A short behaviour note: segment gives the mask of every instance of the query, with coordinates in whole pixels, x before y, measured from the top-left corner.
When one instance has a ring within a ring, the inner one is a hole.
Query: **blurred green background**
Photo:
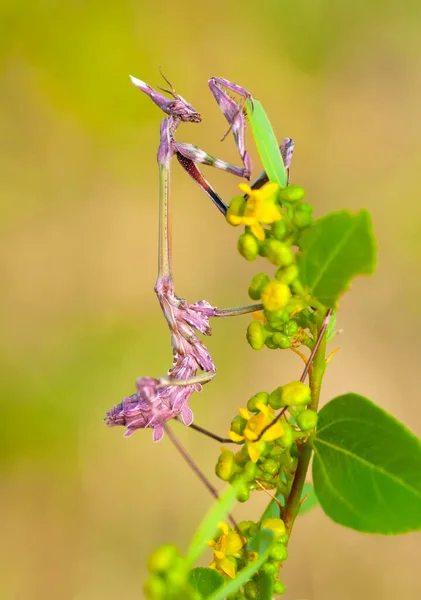
[[[141,597],[147,553],[166,540],[184,548],[212,500],[166,439],[153,446],[150,429],[125,440],[122,429],[107,429],[101,421],[106,410],[134,391],[135,377],[164,375],[171,361],[168,332],[155,297],[158,180],[155,155],[162,112],[128,82],[129,72],[155,86],[160,85],[159,65],[177,88],[203,115],[201,126],[181,126],[178,137],[232,162],[239,162],[232,139],[219,143],[227,125],[206,85],[210,75],[223,76],[244,86],[263,102],[280,139],[291,135],[296,143],[291,179],[305,187],[318,215],[344,207],[371,209],[379,242],[379,267],[374,279],[359,279],[341,305],[338,326],[344,330],[338,341],[341,347],[328,370],[322,400],[350,390],[367,395],[421,434],[419,395],[420,273],[421,61],[421,10],[419,2],[377,1],[335,2],[328,0],[179,2],[0,0],[0,130],[1,408],[0,431],[1,487],[0,599],[14,600],[133,600]],[[385,538],[364,536],[332,524],[318,508],[297,522],[283,574],[287,600],[415,599],[421,596],[421,585],[417,571],[421,549],[420,535]],[[242,260],[235,250],[238,231],[227,226],[212,205],[174,160],[174,268],[177,293],[192,302],[204,298],[221,307],[247,302],[248,281],[259,267]],[[198,423],[224,435],[238,407],[257,391],[269,390],[299,374],[302,366],[293,353],[253,352],[245,342],[246,317],[215,324],[209,345],[218,368],[218,377],[190,402]],[[219,446],[176,423],[174,429],[211,479]],[[227,200],[236,193],[238,180],[227,174],[206,170],[206,175]],[[238,509],[238,517],[257,516],[268,499],[257,493],[253,502]]]

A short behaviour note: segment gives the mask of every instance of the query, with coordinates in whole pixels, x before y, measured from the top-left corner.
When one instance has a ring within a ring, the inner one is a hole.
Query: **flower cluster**
[[[311,349],[313,343],[314,319],[313,311],[307,306],[307,300],[299,280],[299,274],[294,247],[299,248],[300,233],[312,223],[312,206],[302,201],[305,193],[300,186],[291,185],[281,190],[277,184],[271,183],[260,189],[254,190],[242,183],[239,187],[247,196],[237,196],[232,201],[226,214],[227,222],[234,226],[244,224],[245,231],[238,239],[238,249],[241,255],[249,261],[254,260],[259,256],[264,258],[277,267],[273,280],[263,271],[253,277],[249,287],[249,296],[254,300],[260,300],[264,308],[263,313],[256,313],[254,321],[250,323],[247,333],[247,338],[253,349],[259,350],[265,346],[271,349],[294,349],[303,344]]]
[[[252,521],[241,521],[236,530],[231,528],[225,523],[220,523],[218,531],[213,540],[208,543],[213,548],[214,556],[210,568],[215,569],[225,577],[233,579],[237,573],[255,559],[255,552],[248,550],[248,543],[262,529],[269,529],[274,533],[275,541],[272,547],[268,561],[262,566],[262,570],[266,572],[274,581],[274,593],[279,594],[284,593],[284,584],[278,580],[279,571],[282,564],[288,557],[286,545],[288,541],[284,522],[279,518],[264,518],[259,524]],[[251,600],[257,598],[259,591],[258,574],[245,584],[242,590],[238,591],[234,596],[236,600]]]
[[[223,447],[215,469],[218,477],[236,486],[238,500],[244,502],[248,500],[251,490],[272,489],[287,498],[296,468],[299,444],[308,437],[317,424],[317,413],[307,408],[311,398],[310,387],[299,381],[294,381],[277,388],[271,393],[261,392],[250,398],[246,408],[239,408],[239,414],[232,421],[229,433],[230,440],[243,447],[236,453]],[[283,409],[281,416],[276,417],[275,410]]]

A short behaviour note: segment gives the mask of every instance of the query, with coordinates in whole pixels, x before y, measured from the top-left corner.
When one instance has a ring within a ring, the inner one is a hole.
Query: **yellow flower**
[[[239,442],[245,440],[246,447],[251,460],[256,464],[263,450],[265,441],[272,441],[282,436],[284,432],[281,422],[279,420],[271,427],[267,429],[259,439],[262,432],[274,419],[274,411],[271,407],[261,403],[257,403],[256,408],[260,411],[255,415],[251,416],[246,409],[240,408],[239,413],[247,422],[242,435],[240,435],[232,431],[229,432],[230,439],[235,442]]]
[[[280,189],[277,183],[271,183],[258,190],[252,190],[248,184],[240,184],[239,187],[242,192],[248,195],[247,203],[245,203],[244,214],[242,215],[231,214],[227,215],[228,222],[233,225],[238,225],[242,223],[249,227],[254,236],[262,242],[265,238],[265,233],[262,224],[270,224],[281,219],[282,215],[276,201],[276,192]]]
[[[222,533],[217,540],[218,541],[212,540],[207,544],[213,548],[214,552],[214,560],[209,567],[222,572],[232,578],[234,578],[236,573],[236,568],[234,555],[235,555],[239,552],[246,542],[246,538],[245,538],[235,531],[229,528],[226,523],[220,522],[218,526]],[[229,559],[233,556],[234,560]]]

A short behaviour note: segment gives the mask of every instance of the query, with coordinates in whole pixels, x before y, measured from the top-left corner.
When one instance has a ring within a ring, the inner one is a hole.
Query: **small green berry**
[[[264,347],[266,337],[266,333],[264,327],[260,321],[252,321],[249,325],[247,329],[247,335],[246,333],[247,340],[251,347],[255,350],[259,350]]]
[[[316,412],[312,410],[308,409],[300,413],[297,417],[297,423],[299,427],[302,431],[309,431],[315,428],[317,424],[318,416]]]
[[[248,294],[250,298],[257,301],[261,298],[261,294],[264,288],[270,281],[269,276],[264,273],[257,273],[252,279],[248,290]]]
[[[266,392],[259,392],[253,396],[249,399],[247,405],[247,409],[251,412],[258,412],[259,409],[256,406],[258,403],[266,405],[268,404],[269,396],[270,395]]]

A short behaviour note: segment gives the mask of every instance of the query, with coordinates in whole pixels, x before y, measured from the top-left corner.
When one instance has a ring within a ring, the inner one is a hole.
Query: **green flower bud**
[[[244,233],[239,237],[237,245],[238,250],[241,255],[248,261],[254,261],[258,254],[259,249],[259,245],[257,239],[253,235],[248,233]]]
[[[269,395],[269,406],[270,406],[275,410],[277,410],[284,406],[282,399],[282,388],[281,386],[277,388]]]
[[[303,406],[307,404],[311,401],[311,391],[309,386],[299,381],[294,381],[282,386],[282,397],[284,405],[293,406]]]
[[[297,334],[298,330],[298,325],[296,321],[295,320],[291,320],[286,323],[285,323],[283,327],[283,331],[286,336],[291,337]]]
[[[280,537],[278,541],[282,544],[285,545],[288,543],[289,539],[289,536],[286,532],[284,535]]]
[[[275,279],[289,286],[294,280],[298,278],[299,274],[299,270],[297,264],[290,264],[289,266],[281,267],[276,271],[275,275]]]
[[[289,287],[283,283],[272,279],[264,289],[261,295],[261,299],[263,303],[264,307],[267,311],[276,311],[286,306],[290,299],[291,293]]]
[[[248,482],[255,480],[256,476],[257,469],[257,465],[250,460],[244,465],[243,473],[242,474],[244,479]]]
[[[215,472],[218,477],[224,481],[229,481],[230,477],[235,473],[236,467],[233,452],[226,450],[219,456],[218,461],[215,468]]]
[[[270,553],[270,557],[275,561],[280,561],[282,562],[286,560],[288,556],[288,552],[286,546],[280,543],[276,543],[273,547]]]
[[[310,204],[304,203],[300,203],[296,208],[293,217],[292,221],[300,230],[310,225],[312,220],[312,208]]]
[[[258,350],[262,349],[265,343],[266,335],[267,335],[261,322],[259,321],[253,321],[248,325],[246,336],[247,340],[250,345],[254,350]]]
[[[253,581],[248,581],[244,586],[244,594],[246,599],[249,600],[255,600],[259,595],[259,585],[257,582]]]
[[[318,416],[316,412],[312,410],[308,409],[300,413],[297,417],[297,423],[299,427],[302,431],[309,431],[315,428],[317,424]]]
[[[266,256],[271,263],[278,266],[287,266],[293,263],[294,259],[294,255],[290,247],[280,241],[276,239],[269,239],[266,243]]]
[[[270,349],[277,349],[278,346],[277,345],[274,341],[272,336],[268,336],[265,341],[265,345]]]
[[[179,556],[178,550],[176,546],[172,544],[167,544],[158,548],[151,553],[149,557],[147,562],[147,566],[148,570],[152,573],[166,573],[169,569],[175,562]]]
[[[234,226],[238,224],[236,221],[235,217],[239,216],[243,216],[246,204],[246,202],[243,196],[239,195],[234,197],[231,201],[228,209],[226,215],[226,219],[230,224]],[[231,218],[234,216],[234,219]]]
[[[240,415],[236,415],[232,421],[230,426],[230,430],[240,435],[242,435],[243,432],[247,423],[246,419]]]
[[[243,503],[249,500],[250,496],[250,489],[248,485],[247,486],[247,482],[243,481],[243,482],[237,485],[236,488],[236,497],[237,501]]]
[[[287,232],[287,227],[286,223],[284,219],[280,219],[280,220],[274,222],[271,226],[271,231],[273,235],[276,239],[281,240],[283,239]]]
[[[259,250],[258,252],[260,257],[266,257],[266,239],[264,240],[259,241]],[[267,230],[265,230],[265,235],[267,234]]]
[[[165,581],[159,575],[153,574],[145,581],[144,588],[145,597],[149,600],[156,600],[165,599],[167,592],[167,585]]]
[[[261,298],[261,294],[264,288],[270,281],[269,276],[264,273],[257,273],[252,279],[248,291],[249,297],[254,300],[258,300]]]
[[[258,442],[262,445],[260,446],[261,450],[261,457],[265,457],[269,455],[273,448],[274,444],[273,442],[265,441],[261,440]]]
[[[289,320],[289,312],[285,309],[281,309],[274,311],[264,311],[264,314],[268,321],[270,325],[276,328],[283,324]]]
[[[273,531],[275,535],[275,539],[277,540],[286,533],[285,525],[282,519],[276,518],[265,518],[261,524],[261,528],[269,529]]]
[[[275,460],[271,458],[269,458],[262,463],[261,467],[263,471],[270,475],[276,475],[279,471],[280,467],[278,462]]]
[[[285,591],[285,585],[280,581],[278,580],[274,582],[273,591],[276,594],[280,595],[284,593]]]
[[[256,524],[253,521],[249,520],[244,520],[238,523],[238,529],[241,534],[245,537],[250,537],[249,532],[250,528]]]
[[[283,435],[276,440],[277,445],[278,445],[283,448],[291,448],[295,440],[294,435],[294,431],[291,426],[287,423],[283,421],[282,424],[284,432]]]
[[[166,577],[167,583],[169,588],[172,589],[180,587],[185,583],[187,574],[186,563],[183,558],[179,557],[176,562],[168,572],[167,570]]]
[[[275,346],[282,349],[286,349],[291,347],[292,343],[288,336],[280,332],[277,332],[273,334],[272,339]]]
[[[273,576],[277,574],[279,570],[279,567],[272,562],[268,561],[262,565],[261,569],[267,573],[268,575]]]
[[[287,187],[280,190],[280,198],[281,202],[284,201],[288,202],[293,203],[300,201],[304,198],[305,192],[303,188],[297,185],[292,184]]]
[[[267,392],[259,392],[253,396],[249,399],[247,405],[247,409],[251,412],[258,412],[259,408],[256,408],[256,404],[260,403],[261,404],[268,405],[269,395]]]

